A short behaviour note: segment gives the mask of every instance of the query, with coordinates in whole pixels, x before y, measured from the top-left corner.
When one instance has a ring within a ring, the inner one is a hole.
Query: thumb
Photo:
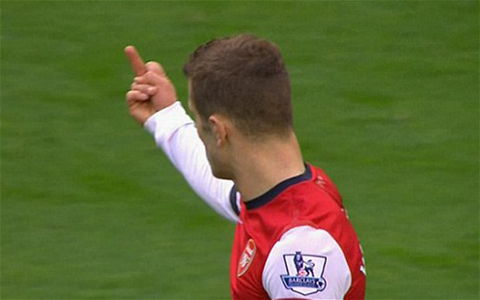
[[[164,70],[162,66],[158,63],[153,61],[151,61],[145,64],[147,71],[151,71],[155,73],[156,74],[165,76],[166,75]]]

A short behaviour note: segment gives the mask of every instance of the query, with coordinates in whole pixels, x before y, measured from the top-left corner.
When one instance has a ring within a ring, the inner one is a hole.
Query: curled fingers
[[[158,90],[158,88],[149,84],[139,84],[134,82],[131,86],[131,90],[138,91],[144,94],[150,95],[154,95]]]
[[[127,102],[130,103],[137,101],[145,101],[149,99],[149,95],[141,92],[137,90],[131,90],[127,92],[126,97]]]

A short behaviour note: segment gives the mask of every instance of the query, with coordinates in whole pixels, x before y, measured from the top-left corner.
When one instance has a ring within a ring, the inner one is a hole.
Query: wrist
[[[172,131],[181,126],[187,124],[193,124],[192,120],[185,111],[180,101],[175,101],[175,102],[150,116],[144,123],[143,127],[153,135],[164,133]]]

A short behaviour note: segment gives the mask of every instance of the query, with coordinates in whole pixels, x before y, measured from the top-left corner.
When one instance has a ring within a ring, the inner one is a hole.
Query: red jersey
[[[231,260],[231,292],[233,300],[298,299],[364,299],[366,279],[363,257],[359,241],[344,209],[341,198],[334,184],[321,169],[307,165],[305,173],[282,182],[263,195],[245,203],[241,201],[239,220],[236,228]]]
[[[178,101],[174,104],[156,113],[147,120],[144,125],[154,136],[157,144],[186,179],[196,193],[210,206],[221,215],[237,224],[231,260],[231,291],[234,300],[280,299],[363,299],[365,292],[365,269],[358,239],[345,213],[340,196],[335,186],[322,170],[308,165],[305,173],[282,182],[260,197],[244,203],[239,198],[232,181],[216,179],[213,175],[205,152],[205,148],[192,121]]]

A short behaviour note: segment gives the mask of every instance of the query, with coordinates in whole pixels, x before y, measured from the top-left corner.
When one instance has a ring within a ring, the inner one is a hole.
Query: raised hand
[[[137,122],[143,125],[148,118],[156,112],[173,104],[177,98],[175,88],[165,73],[161,65],[156,62],[149,62],[145,64],[143,60],[133,45],[125,48],[125,52],[131,64],[133,70],[136,75],[130,89],[126,95],[127,104],[131,115]]]

